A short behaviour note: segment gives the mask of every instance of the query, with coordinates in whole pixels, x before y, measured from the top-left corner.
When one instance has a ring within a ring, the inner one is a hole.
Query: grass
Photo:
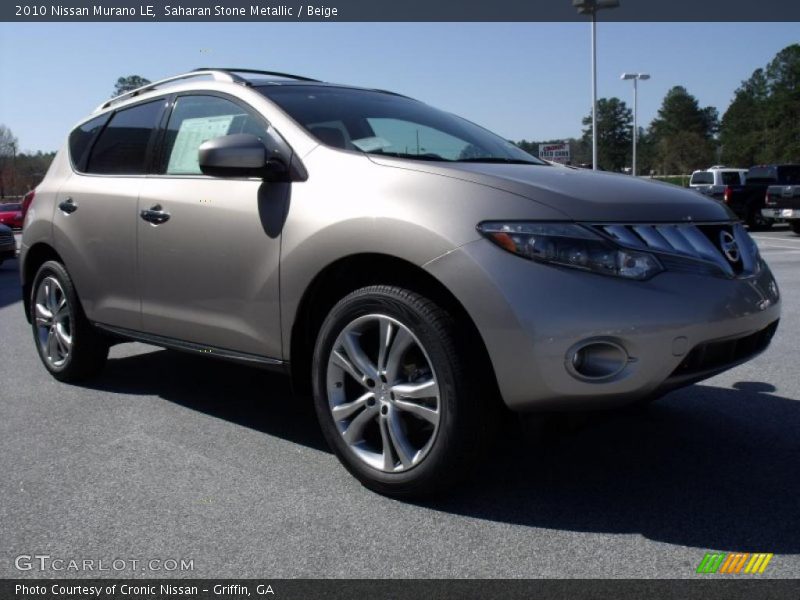
[[[689,183],[690,175],[670,175],[666,176],[655,176],[652,178],[669,183],[681,187],[688,187]]]

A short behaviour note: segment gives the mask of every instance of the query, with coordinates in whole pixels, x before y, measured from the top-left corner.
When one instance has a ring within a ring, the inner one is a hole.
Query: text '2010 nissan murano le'
[[[491,413],[502,405],[514,411],[611,407],[644,401],[726,370],[764,351],[776,329],[780,310],[778,286],[748,232],[724,205],[687,190],[621,175],[588,172],[545,163],[472,123],[401,95],[263,71],[204,69],[157,82],[106,102],[73,129],[38,189],[26,219],[21,249],[21,271],[25,308],[43,364],[58,380],[77,381],[99,372],[113,343],[134,340],[288,372],[300,392],[312,392],[323,435],[345,467],[366,486],[385,494],[408,496],[440,491],[470,470],[489,438]]]

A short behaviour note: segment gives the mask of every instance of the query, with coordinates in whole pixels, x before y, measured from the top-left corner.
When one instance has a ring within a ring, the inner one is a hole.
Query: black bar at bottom
[[[194,579],[151,580],[139,579],[28,579],[0,580],[0,599],[5,600],[41,599],[52,600],[208,600],[212,599],[341,600],[446,600],[450,599],[467,600],[517,600],[642,599],[661,598],[679,600],[722,600],[741,599],[778,600],[800,598],[800,580],[748,579],[711,575],[706,579],[678,580],[623,580],[619,579],[589,580],[432,580],[263,579],[229,580]]]

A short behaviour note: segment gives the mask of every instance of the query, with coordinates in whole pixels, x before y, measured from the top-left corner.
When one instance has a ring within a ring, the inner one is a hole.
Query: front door
[[[279,286],[280,223],[288,206],[289,185],[250,179],[222,179],[201,175],[198,163],[198,147],[206,139],[234,133],[249,133],[266,138],[266,125],[258,115],[237,101],[216,95],[178,95],[170,116],[161,154],[161,174],[145,178],[140,189],[138,207],[138,250],[143,332],[226,350],[272,358],[281,358]]]

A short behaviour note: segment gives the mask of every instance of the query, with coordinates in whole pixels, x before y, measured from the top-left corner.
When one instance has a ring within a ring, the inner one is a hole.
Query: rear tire
[[[790,220],[790,225],[791,229],[795,234],[800,235],[800,220],[792,220],[791,222]]]
[[[406,289],[389,286],[370,286],[351,293],[334,306],[323,323],[316,342],[313,360],[314,403],[322,431],[330,447],[343,464],[363,485],[379,493],[396,497],[419,497],[441,492],[456,483],[477,465],[492,435],[493,396],[481,392],[477,369],[468,367],[468,348],[458,344],[458,329],[451,315],[429,299]]]
[[[66,382],[77,382],[97,374],[105,364],[109,349],[108,340],[93,327],[84,314],[71,279],[63,265],[55,261],[47,261],[39,269],[34,279],[30,303],[32,330],[36,348],[45,367],[56,379]]]

